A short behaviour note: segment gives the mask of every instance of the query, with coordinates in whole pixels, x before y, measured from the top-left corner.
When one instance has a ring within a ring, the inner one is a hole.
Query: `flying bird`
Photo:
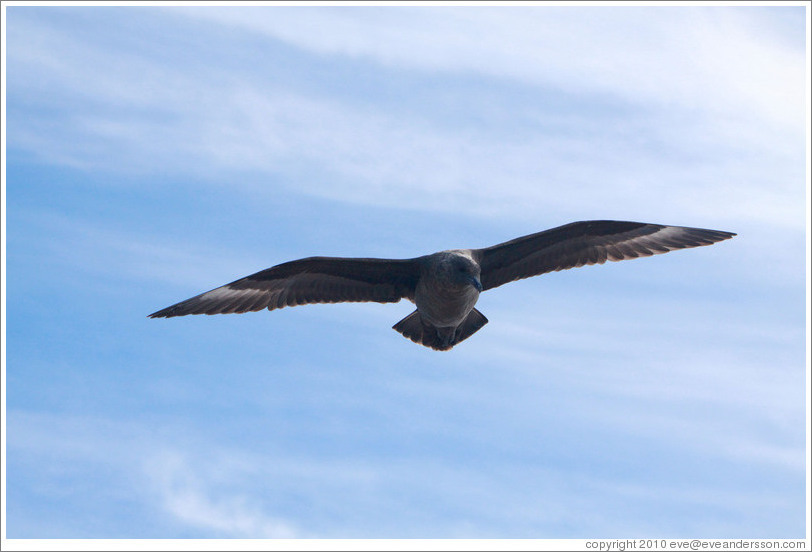
[[[481,292],[524,278],[586,265],[644,257],[680,249],[709,245],[733,237],[735,233],[714,230],[623,221],[583,221],[568,224],[482,249],[454,249],[409,259],[311,257],[284,263],[261,271],[155,312],[149,316],[154,318],[201,314],[239,313],[315,303],[366,302],[393,303],[405,298],[413,302],[417,309],[392,327],[414,342],[436,350],[447,351],[472,335],[489,321],[474,307]]]

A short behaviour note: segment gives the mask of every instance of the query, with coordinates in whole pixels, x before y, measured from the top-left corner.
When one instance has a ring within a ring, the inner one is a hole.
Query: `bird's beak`
[[[480,279],[475,277],[471,277],[471,282],[473,286],[478,290],[476,291],[482,292],[483,288]]]

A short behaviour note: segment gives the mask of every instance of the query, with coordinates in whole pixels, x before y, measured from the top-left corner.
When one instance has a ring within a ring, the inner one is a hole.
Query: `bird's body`
[[[415,341],[423,344],[428,339],[428,346],[436,345],[441,351],[449,348],[469,335],[461,336],[459,330],[473,310],[482,288],[479,278],[480,269],[469,250],[449,250],[421,258],[421,275],[417,282],[414,299],[418,315],[413,319],[407,318],[394,328],[406,336],[412,338],[411,332],[420,331],[420,338]],[[411,319],[413,328],[406,326]],[[433,339],[432,333],[436,333],[437,339]]]
[[[420,277],[416,285],[414,302],[423,319],[436,327],[457,327],[467,316],[478,300],[481,287],[479,280],[479,270],[468,250],[452,250],[425,257]]]
[[[621,221],[586,221],[573,223],[506,242],[489,248],[448,250],[411,259],[387,259],[312,257],[278,265],[168,307],[150,315],[154,318],[199,314],[238,313],[306,304],[369,301],[384,303],[408,299],[415,303],[417,309],[392,328],[415,342],[437,350],[448,350],[477,331],[489,321],[475,307],[480,293],[512,281],[549,272],[587,265],[664,253],[673,250],[707,245],[733,237],[734,233],[712,230]]]

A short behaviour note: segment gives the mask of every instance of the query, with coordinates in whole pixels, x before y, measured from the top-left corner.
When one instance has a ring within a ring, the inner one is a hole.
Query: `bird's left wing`
[[[214,314],[239,313],[315,303],[360,302],[396,302],[403,298],[413,299],[420,268],[419,258],[399,260],[355,258],[311,257],[277,265],[181,302],[151,314],[150,318],[179,316],[193,314]]]
[[[734,233],[714,230],[623,221],[585,221],[573,223],[516,239],[487,248],[471,251],[481,268],[481,282],[484,289],[491,289],[509,282],[545,273],[609,261],[617,261],[664,253],[674,250],[708,245],[734,237]]]

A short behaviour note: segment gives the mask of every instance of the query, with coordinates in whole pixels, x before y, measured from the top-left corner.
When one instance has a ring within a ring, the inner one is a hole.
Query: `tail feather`
[[[472,335],[488,323],[488,319],[480,312],[473,308],[463,323],[457,328],[454,344],[460,343]]]
[[[474,308],[460,326],[456,328],[438,328],[424,322],[418,310],[416,310],[393,326],[393,329],[414,342],[436,350],[448,350],[472,335],[488,322],[487,318]]]

